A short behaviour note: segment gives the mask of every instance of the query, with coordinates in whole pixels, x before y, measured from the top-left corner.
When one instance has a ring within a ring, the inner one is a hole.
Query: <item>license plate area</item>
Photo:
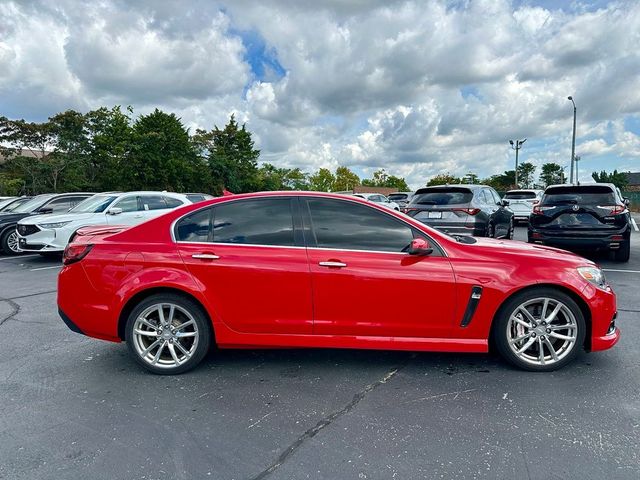
[[[441,219],[442,217],[442,212],[435,212],[432,211],[428,212],[428,218],[431,219]]]

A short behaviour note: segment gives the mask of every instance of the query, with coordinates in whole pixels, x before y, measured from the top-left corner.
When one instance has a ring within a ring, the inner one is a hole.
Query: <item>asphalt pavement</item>
[[[494,356],[337,350],[246,350],[213,352],[196,371],[168,378],[145,373],[129,358],[125,344],[111,344],[71,333],[57,316],[55,294],[59,263],[36,256],[0,257],[0,405],[0,479],[421,479],[640,479],[640,349],[635,339],[640,338],[640,234],[634,233],[631,262],[622,265],[597,256],[618,296],[621,342],[611,351],[580,355],[576,362],[555,373],[539,374],[517,371]],[[517,228],[517,239],[526,237],[525,229]]]

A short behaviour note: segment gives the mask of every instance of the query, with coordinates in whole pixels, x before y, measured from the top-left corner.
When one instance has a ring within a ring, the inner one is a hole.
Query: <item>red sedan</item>
[[[308,192],[273,192],[222,197],[182,208],[135,227],[92,227],[81,230],[67,248],[59,281],[58,304],[61,317],[73,331],[113,342],[125,341],[137,362],[154,373],[181,373],[198,365],[213,344],[221,348],[316,347],[383,349],[450,352],[487,352],[491,341],[506,360],[525,370],[550,371],[569,363],[581,349],[596,351],[611,348],[621,336],[615,324],[616,299],[601,270],[591,261],[557,249],[518,242],[450,236],[434,230],[404,215],[354,197]]]

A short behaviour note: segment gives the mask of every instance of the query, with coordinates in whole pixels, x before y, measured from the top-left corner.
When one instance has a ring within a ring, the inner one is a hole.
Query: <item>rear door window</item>
[[[210,242],[213,240],[212,217],[212,208],[207,208],[190,214],[182,219],[176,224],[175,235],[177,241],[188,242]]]
[[[274,246],[295,246],[292,204],[292,198],[264,198],[252,200],[233,201],[214,207],[213,234],[213,241],[217,243],[244,244]]]
[[[472,201],[473,194],[469,189],[452,187],[447,189],[426,189],[418,191],[411,201],[412,204],[423,205],[427,206],[430,205],[440,206],[466,204]]]

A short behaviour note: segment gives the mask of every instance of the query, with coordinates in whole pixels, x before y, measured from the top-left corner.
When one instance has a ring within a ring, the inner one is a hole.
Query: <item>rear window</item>
[[[614,205],[617,203],[612,188],[601,186],[576,186],[574,187],[558,187],[550,188],[546,190],[542,201],[542,205],[560,205],[567,204],[590,205]]]
[[[407,199],[409,195],[405,194],[391,194],[387,197],[392,201],[394,201],[398,200],[402,201]]]
[[[510,191],[512,192],[507,192],[504,197],[506,199],[535,199],[536,197],[536,193],[534,192],[520,191]]]
[[[470,190],[463,188],[457,188],[453,187],[445,189],[440,188],[436,189],[428,189],[420,190],[412,199],[411,204],[416,205],[450,205],[465,204],[471,202],[473,194]]]

